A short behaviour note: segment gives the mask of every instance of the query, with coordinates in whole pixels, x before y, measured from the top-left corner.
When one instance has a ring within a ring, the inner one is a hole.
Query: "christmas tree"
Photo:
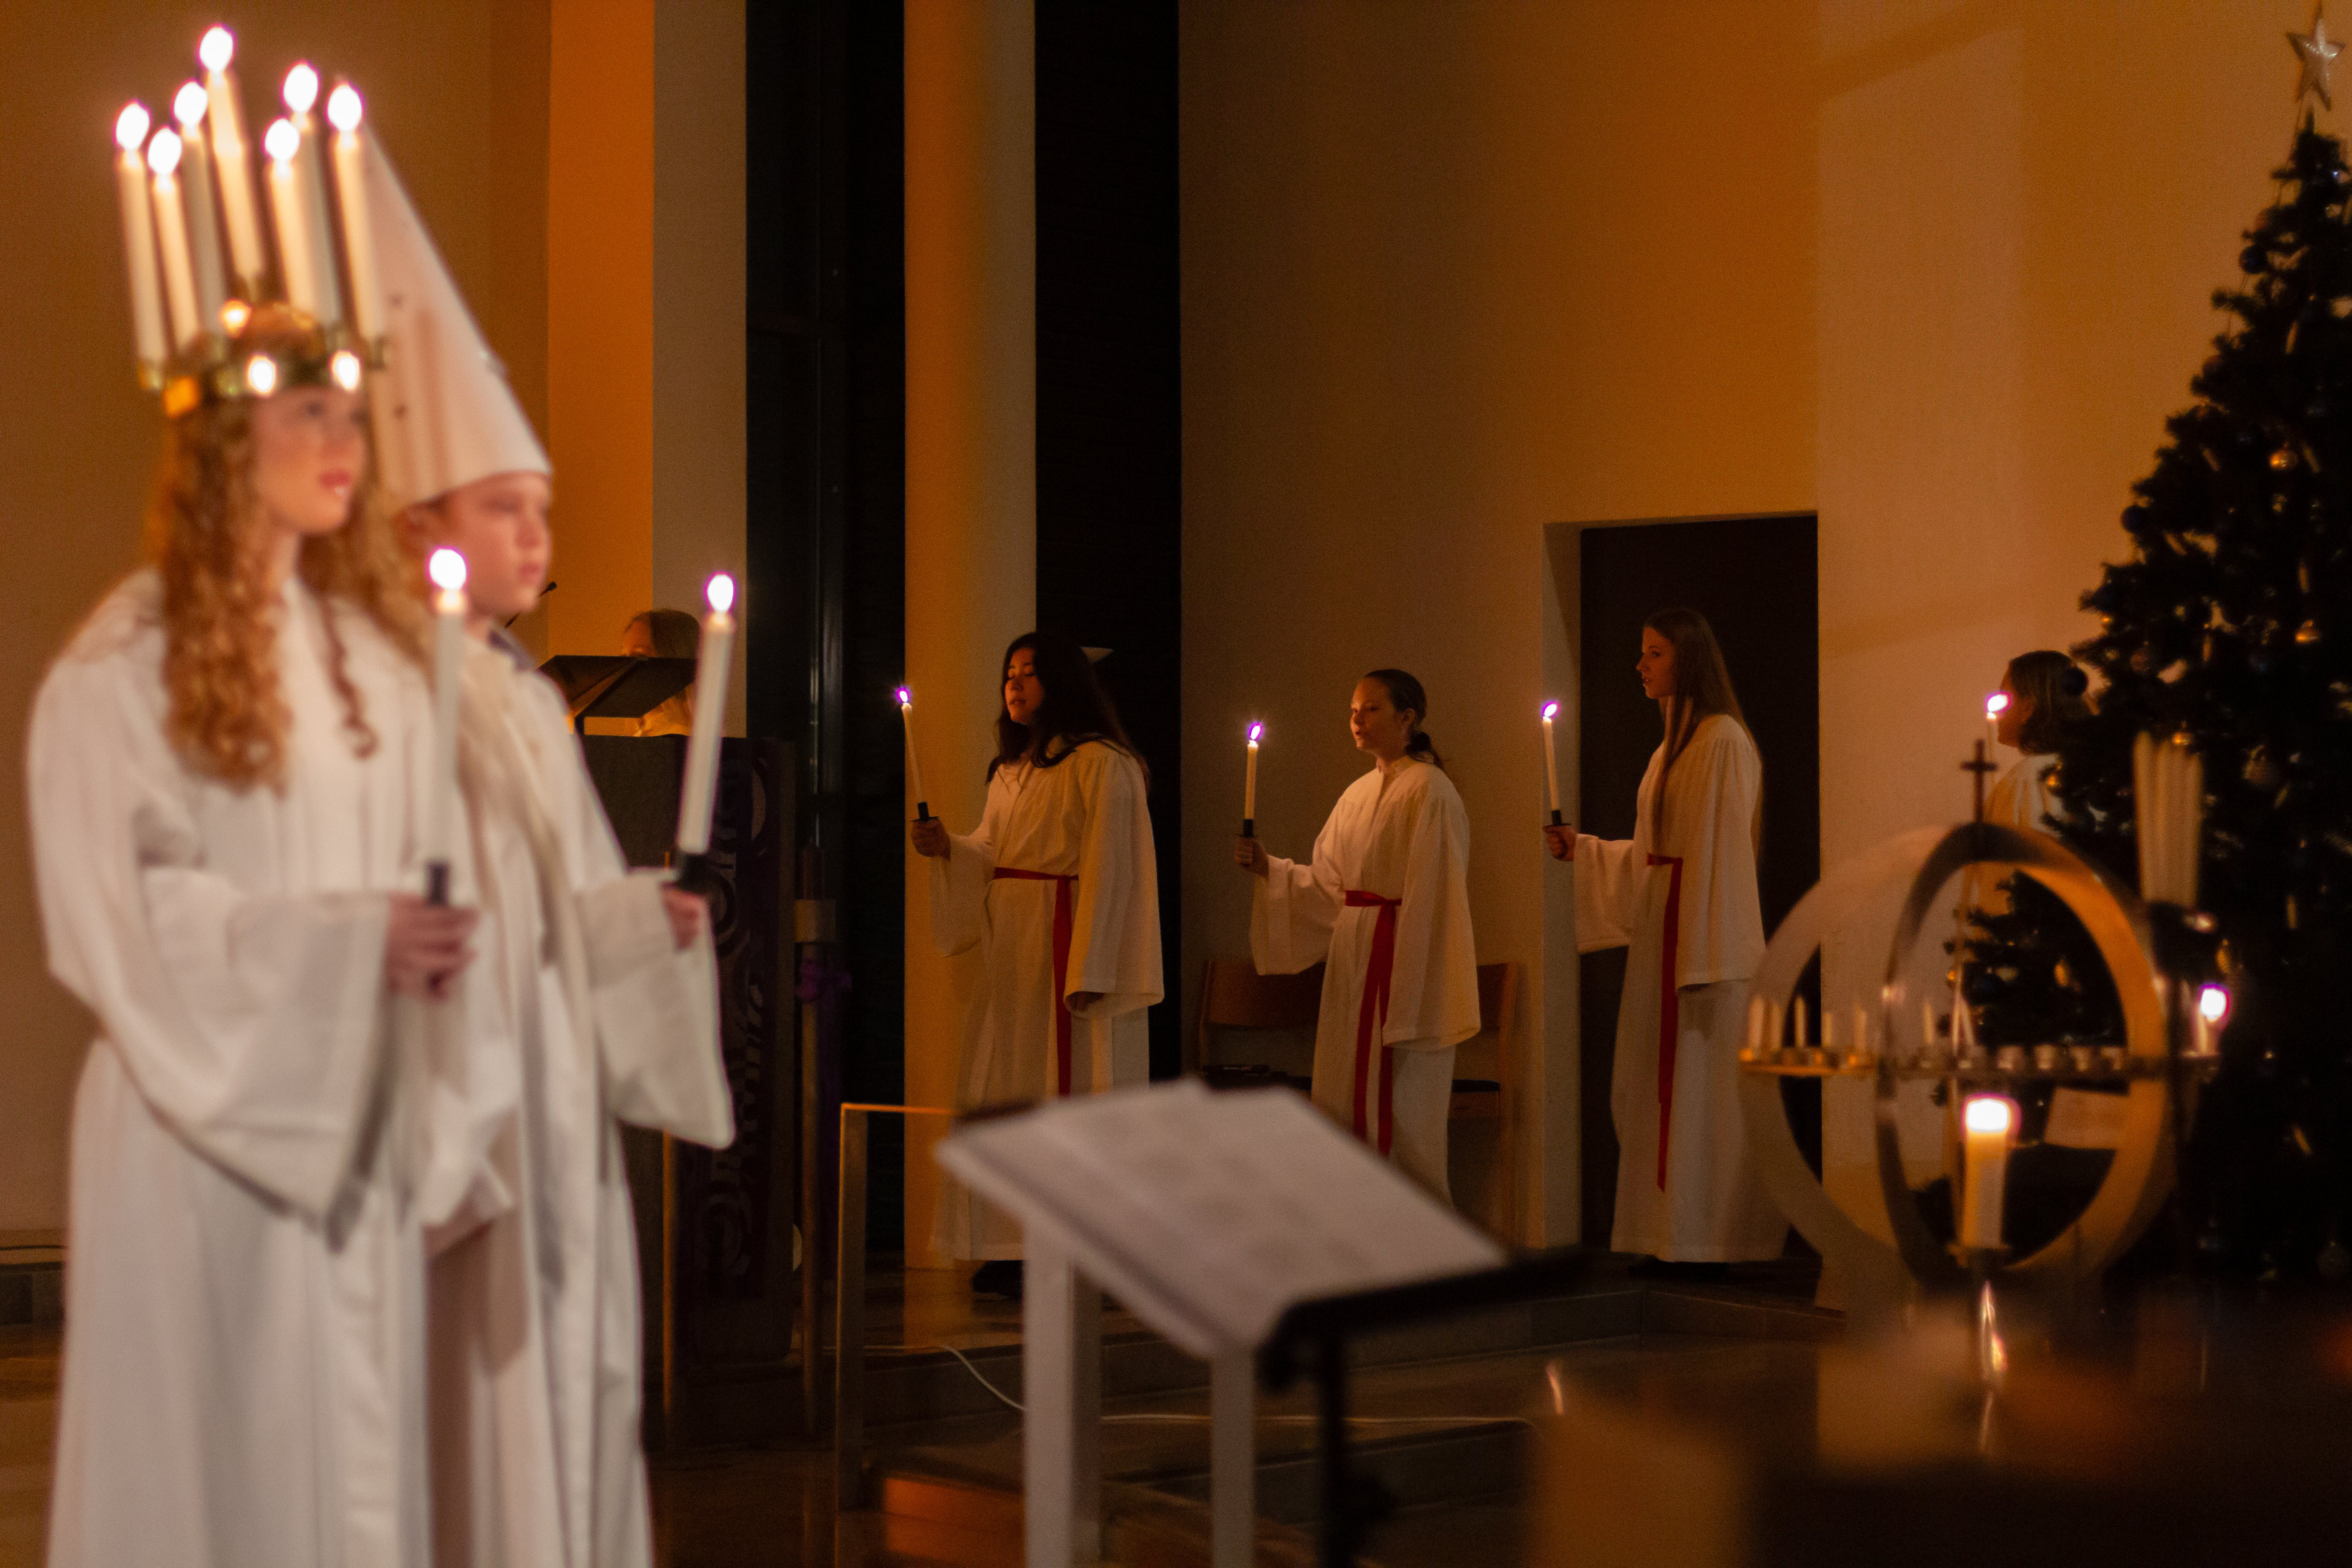
[[[2136,734],[2184,735],[2203,756],[2208,794],[2199,902],[2211,920],[2174,919],[2170,941],[2193,946],[2201,929],[2235,995],[2219,1077],[2203,1097],[2182,1170],[2181,1235],[2208,1264],[2298,1274],[2345,1256],[2333,1243],[2352,1205],[2352,194],[2339,142],[2305,119],[2273,204],[2245,239],[2242,284],[2213,297],[2232,320],[2190,386],[2198,401],[2168,421],[2168,438],[2122,519],[2133,549],[2083,600],[2105,627],[2074,653],[2105,681],[2095,718],[2064,738],[2053,785],[2067,806],[2066,837],[2128,880],[2136,881],[2131,758]]]

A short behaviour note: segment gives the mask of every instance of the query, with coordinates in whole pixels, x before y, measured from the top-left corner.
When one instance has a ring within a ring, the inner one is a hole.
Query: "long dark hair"
[[[1380,668],[1368,673],[1363,679],[1380,682],[1387,692],[1392,707],[1401,711],[1409,710],[1414,715],[1405,754],[1444,770],[1444,761],[1422,726],[1428,715],[1428,699],[1423,684],[1410,673],[1397,668]]]
[[[1643,622],[1643,629],[1655,632],[1668,642],[1674,652],[1674,694],[1663,702],[1666,728],[1665,754],[1654,803],[1653,838],[1662,844],[1664,832],[1662,817],[1671,770],[1705,719],[1720,713],[1748,730],[1717,640],[1704,615],[1687,607],[1669,606],[1655,611]],[[1760,832],[1760,790],[1756,831]]]
[[[1100,684],[1085,649],[1070,637],[1049,631],[1033,631],[1013,640],[1000,663],[1000,680],[1018,652],[1031,652],[1044,697],[1032,724],[1017,724],[1001,708],[995,725],[999,751],[987,768],[991,780],[1001,766],[1024,760],[1039,768],[1056,766],[1085,742],[1098,741],[1114,746],[1136,760],[1149,783],[1149,770],[1121,725],[1112,700]],[[1052,748],[1056,740],[1065,743],[1058,752]]]
[[[2089,679],[2064,652],[2043,649],[2021,655],[2009,661],[2002,686],[2015,697],[2031,701],[2032,708],[2017,732],[2019,750],[2029,755],[2057,752],[2065,730],[2092,713],[2085,697]]]

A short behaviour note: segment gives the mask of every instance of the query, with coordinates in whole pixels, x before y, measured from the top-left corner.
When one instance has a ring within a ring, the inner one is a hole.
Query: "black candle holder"
[[[1549,811],[1549,818],[1548,826],[1560,827],[1567,826],[1563,819],[1563,814],[1559,809],[1555,807]]]
[[[436,859],[426,862],[425,902],[432,907],[447,907],[450,901],[450,889],[451,868],[448,861]]]
[[[1247,840],[1255,838],[1254,817],[1245,817],[1243,821],[1241,837]]]
[[[917,811],[914,820],[919,823],[929,822],[933,819],[929,810],[927,802],[919,800],[917,804]]]
[[[719,880],[706,853],[687,853],[673,849],[670,858],[673,884],[681,890],[709,896],[718,889]]]

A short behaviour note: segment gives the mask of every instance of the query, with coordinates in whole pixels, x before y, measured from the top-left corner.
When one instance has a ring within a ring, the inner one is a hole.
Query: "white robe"
[[[320,602],[297,583],[285,592],[276,647],[280,695],[289,713],[285,785],[233,789],[188,771],[165,738],[159,582],[142,571],[106,599],[47,673],[34,706],[26,766],[38,891],[52,973],[92,1009],[100,1028],[76,1093],[71,1156],[67,1328],[48,1546],[53,1568],[212,1565],[226,1568],[374,1568],[427,1562],[422,1207],[398,1193],[453,1192],[446,1173],[473,1152],[418,1142],[451,1102],[384,1089],[392,1067],[383,971],[389,892],[422,888],[412,816],[429,776],[431,714],[423,675],[355,612],[334,611],[376,750],[355,755],[327,666]],[[495,1089],[472,1086],[495,1120]]]
[[[1761,782],[1760,761],[1747,730],[1727,715],[1703,719],[1667,778],[1662,844],[1653,842],[1664,747],[1653,753],[1638,793],[1635,838],[1615,842],[1578,835],[1575,876],[1579,952],[1631,944],[1615,1043],[1611,1107],[1621,1152],[1611,1249],[1679,1261],[1742,1261],[1779,1257],[1787,1228],[1754,1172],[1738,1104],[1737,1056],[1744,1029],[1747,986],[1765,951],[1752,836]],[[1669,995],[1677,1018],[1670,1081],[1662,1074],[1661,1027]]]
[[[980,948],[981,984],[966,1016],[958,1081],[959,1110],[1142,1084],[1150,1075],[1146,1009],[1163,997],[1155,855],[1141,767],[1132,756],[1107,742],[1087,742],[1051,766],[1003,765],[991,779],[982,821],[971,836],[950,836],[950,854],[930,863],[930,916],[934,944],[945,957]],[[1022,1257],[1019,1226],[950,1181],[943,1192],[933,1239],[938,1251],[960,1259]],[[1057,1031],[1055,917],[1064,883],[1003,877],[1012,869],[1069,878],[1070,938],[1060,997],[1099,992],[1099,999],[1069,1010],[1070,1058],[1065,1089]]]
[[[1446,1146],[1453,1049],[1480,1029],[1475,951],[1467,898],[1468,823],[1460,796],[1444,769],[1406,757],[1385,774],[1376,766],[1342,792],[1305,864],[1276,857],[1254,894],[1251,932],[1253,963],[1262,974],[1293,973],[1327,963],[1317,1034],[1312,1097],[1327,1114],[1396,1160],[1402,1168],[1441,1198],[1447,1196]],[[1367,1035],[1364,996],[1385,914],[1392,924],[1392,956],[1385,1010],[1374,999]],[[1377,904],[1348,901],[1350,891],[1396,901],[1392,915]]]
[[[649,1562],[651,1544],[640,1427],[640,1316],[636,1247],[615,1113],[714,1146],[731,1139],[731,1113],[719,1056],[715,963],[708,935],[678,952],[661,899],[659,873],[628,871],[583,763],[560,692],[504,648],[480,648],[467,659],[463,773],[484,877],[484,962],[493,966],[521,1067],[521,1114],[494,1150],[483,1188],[513,1190],[520,1201],[436,1252],[431,1268],[436,1568],[635,1568]]]

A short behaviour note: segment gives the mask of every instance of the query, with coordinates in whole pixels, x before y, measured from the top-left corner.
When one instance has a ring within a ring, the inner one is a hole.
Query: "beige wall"
[[[1299,855],[1357,764],[1341,723],[1346,690],[1363,668],[1392,661],[1421,674],[1473,821],[1473,906],[1482,959],[1560,960],[1560,879],[1539,857],[1538,695],[1573,695],[1573,646],[1547,601],[1546,525],[1820,509],[1823,861],[1966,809],[1958,760],[2008,655],[2084,634],[2075,598],[2123,542],[2116,519],[2218,324],[2209,306],[2288,145],[2292,68],[2279,34],[2309,20],[2300,3],[1966,3],[1404,5],[1189,0],[1182,12],[1186,581],[1186,978],[1202,958],[1246,949],[1246,889],[1229,865],[1245,715],[1267,719],[1259,825],[1277,850]],[[1575,1043],[1558,974],[1538,977],[1527,1083],[1553,1118],[1552,1161],[1571,1161],[1558,1073]],[[1573,1205],[1556,1173],[1529,1235],[1565,1239]]]
[[[140,507],[158,442],[159,413],[134,384],[120,230],[107,164],[113,116],[134,96],[158,110],[194,68],[194,45],[221,7],[98,0],[68,5],[9,0],[0,5],[0,57],[14,67],[0,109],[0,617],[16,628],[20,654],[0,669],[0,993],[10,998],[0,1033],[0,1228],[51,1228],[63,1223],[65,1141],[72,1082],[90,1028],[87,1017],[47,978],[32,899],[21,784],[24,717],[47,659],[94,601],[134,563]],[[533,417],[546,415],[544,230],[547,110],[546,0],[500,0],[466,6],[394,0],[362,7],[246,0],[234,8],[251,110],[297,57],[352,75],[368,95],[371,116]]]

